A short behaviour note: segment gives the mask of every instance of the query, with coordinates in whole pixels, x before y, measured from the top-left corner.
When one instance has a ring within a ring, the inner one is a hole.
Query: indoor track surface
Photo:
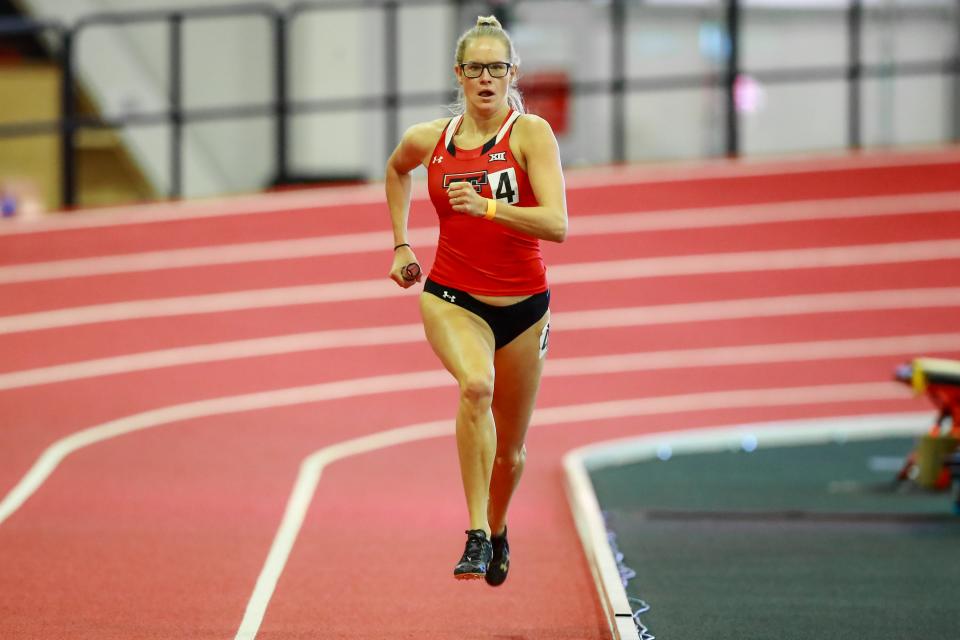
[[[302,639],[597,640],[611,636],[565,495],[561,458],[567,451],[594,442],[660,431],[763,421],[927,410],[928,404],[891,379],[894,366],[920,355],[960,358],[960,149],[795,160],[568,171],[569,237],[562,245],[543,243],[552,293],[551,347],[528,448],[528,467],[509,514],[513,561],[509,580],[501,588],[452,580],[467,523],[452,430],[458,391],[422,337],[415,289],[403,291],[388,279],[392,241],[381,186],[351,187],[60,215],[32,225],[3,220],[0,236],[0,639]],[[418,190],[411,217],[411,243],[428,271],[436,242],[435,214]]]

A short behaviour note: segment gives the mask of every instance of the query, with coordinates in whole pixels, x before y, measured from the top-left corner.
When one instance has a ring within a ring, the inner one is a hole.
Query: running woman
[[[410,126],[386,165],[386,196],[392,220],[395,248],[389,277],[406,289],[421,280],[414,251],[407,239],[412,171],[421,164],[427,168],[429,195],[439,217],[438,251],[419,301],[427,341],[459,386],[459,404],[456,415],[456,441],[469,522],[465,551],[453,571],[455,579],[483,579],[494,587],[505,581],[510,563],[506,513],[525,466],[525,438],[535,403],[548,344],[550,295],[539,240],[563,242],[567,232],[565,188],[557,142],[549,123],[536,115],[525,114],[517,84],[519,59],[510,37],[493,16],[481,18],[458,39],[453,70],[460,90],[454,116]]]

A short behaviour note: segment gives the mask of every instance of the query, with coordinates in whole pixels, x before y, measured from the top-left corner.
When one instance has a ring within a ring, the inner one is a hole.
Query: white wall
[[[724,74],[723,59],[727,50],[721,2],[706,2],[695,11],[640,6],[631,11],[628,32],[628,77],[633,78],[660,78],[673,75],[686,75],[717,78]],[[716,86],[706,85],[701,87],[630,93],[628,113],[628,160],[657,160],[711,156],[724,153],[725,100],[723,91]]]
[[[356,9],[305,13],[290,26],[290,97],[299,100],[375,96],[384,91],[383,13],[357,5]],[[269,26],[260,18],[246,17],[215,21],[190,21],[184,30],[185,104],[190,109],[272,101],[273,44]],[[674,74],[723,74],[724,0],[649,0],[628,3],[628,75],[639,79]],[[610,78],[609,2],[558,0],[554,2],[521,2],[515,10],[512,30],[525,73],[562,70],[579,82]],[[79,63],[82,79],[108,115],[165,109],[168,80],[166,27],[154,25],[90,30],[81,37]],[[744,0],[740,66],[748,73],[779,67],[840,66],[846,62],[845,1],[816,0],[819,10],[800,12],[793,7],[804,0]],[[846,143],[846,84],[841,80],[755,86],[756,110],[741,115],[743,152],[748,155],[838,149]],[[655,160],[711,156],[724,153],[724,94],[716,86],[629,94],[627,148],[628,160]],[[188,197],[263,188],[273,174],[274,129],[269,116],[188,126],[185,186]],[[312,175],[361,175],[380,179],[390,142],[386,138],[384,110],[377,108],[359,112],[300,113],[291,118],[291,173]],[[931,77],[869,79],[863,83],[863,133],[866,146],[947,141],[955,130],[955,79]],[[864,57],[869,63],[948,58],[956,52],[957,3],[952,0],[867,0]],[[401,7],[399,81],[401,92],[442,92],[453,88],[451,47],[456,34],[471,25],[484,3],[469,3],[454,34],[453,7]],[[609,162],[612,147],[610,99],[602,95],[572,98],[569,112],[570,131],[559,138],[566,165]],[[169,9],[192,4],[181,0],[24,0],[37,14],[72,22],[82,15],[103,10]],[[168,126],[128,127],[129,146],[161,193],[168,189]],[[399,133],[412,123],[446,115],[445,103],[401,108]],[[901,10],[920,6],[940,8],[937,12]],[[274,0],[273,6],[287,8],[293,0]]]
[[[827,150],[841,146],[847,135],[847,84],[844,80],[785,84],[769,84],[764,88],[765,104],[759,112],[742,116],[745,154]],[[920,144],[948,140],[952,134],[951,114],[954,107],[949,93],[956,80],[945,76],[865,78],[862,88],[862,139],[864,146]],[[749,7],[744,12],[742,67],[747,71],[775,68],[828,67],[847,61],[847,38],[844,8],[804,12]],[[956,4],[938,2],[944,11],[903,11],[931,3],[923,2],[896,3],[886,0],[867,4],[863,29],[863,63],[873,65],[949,59],[955,52],[957,32]]]
[[[871,145],[928,144],[951,138],[960,122],[960,108],[954,103],[952,93],[960,81],[936,76],[892,77],[866,80],[864,84],[864,140]],[[960,44],[957,40],[957,30],[960,26],[960,3],[941,2],[944,10],[920,14],[903,10],[919,3],[889,3],[888,11],[870,10],[865,14],[864,61],[870,63],[905,63],[949,58],[960,55]]]

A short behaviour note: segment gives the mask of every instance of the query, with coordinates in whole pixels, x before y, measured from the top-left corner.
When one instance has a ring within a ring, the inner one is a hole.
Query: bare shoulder
[[[553,162],[559,155],[558,144],[551,126],[548,121],[534,114],[525,114],[516,120],[512,131],[510,145],[512,151],[523,169],[528,170],[528,162],[531,158]]]
[[[524,114],[516,120],[514,127],[514,133],[520,137],[523,142],[538,142],[556,140],[551,126],[547,120],[535,114]]]
[[[419,155],[424,155],[432,151],[450,118],[441,118],[435,120],[418,123],[413,125],[407,129],[403,136],[403,144],[413,150],[420,152]]]
[[[432,152],[436,145],[445,125],[450,119],[443,118],[412,125],[405,131],[399,144],[388,161],[388,167],[400,173],[407,173],[415,169],[417,165],[426,165]]]

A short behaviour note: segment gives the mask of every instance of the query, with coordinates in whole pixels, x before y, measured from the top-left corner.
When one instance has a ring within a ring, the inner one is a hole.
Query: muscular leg
[[[496,351],[495,359],[496,379],[492,408],[496,426],[496,453],[489,490],[488,521],[493,533],[500,534],[505,526],[508,506],[522,474],[525,460],[525,438],[534,407],[541,377],[544,360],[540,358],[540,335],[544,327],[549,321],[549,310],[543,318],[510,343]]]
[[[459,307],[444,301],[429,293],[423,293],[419,299],[427,340],[445,367],[454,377],[459,385],[460,397],[456,421],[456,435],[462,480],[467,504],[471,529],[482,529],[490,536],[490,528],[487,520],[488,494],[496,445],[496,434],[491,407],[494,385],[494,338],[488,325],[475,315]]]

